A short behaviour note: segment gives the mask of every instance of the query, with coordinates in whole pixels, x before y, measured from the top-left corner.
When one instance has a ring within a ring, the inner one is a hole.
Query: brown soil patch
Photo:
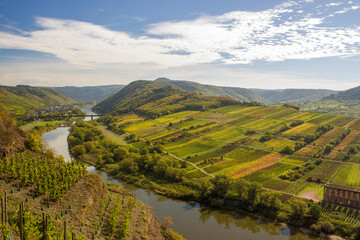
[[[322,200],[321,196],[318,195],[316,190],[309,190],[305,192],[300,195],[300,197],[307,199],[313,200],[316,201],[320,201]]]

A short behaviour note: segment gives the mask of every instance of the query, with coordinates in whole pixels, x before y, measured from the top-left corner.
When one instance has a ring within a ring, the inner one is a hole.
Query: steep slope
[[[32,87],[23,85],[19,85],[15,87],[5,86],[0,86],[0,110],[5,110],[13,113],[18,115],[23,113],[42,108],[49,105],[72,104],[76,102],[74,100],[62,94],[51,88],[39,87]]]
[[[267,102],[260,96],[256,94],[250,90],[245,88],[231,87],[223,87],[210,85],[206,85],[194,82],[188,81],[176,80],[172,80],[165,78],[159,78],[154,81],[170,83],[178,87],[183,90],[192,92],[196,92],[211,96],[222,96],[232,98],[237,100],[249,102],[251,101],[265,103]]]
[[[72,86],[60,87],[54,87],[55,90],[79,102],[98,102],[115,93],[122,89],[125,85],[106,85],[102,86],[94,86],[76,87]]]
[[[0,115],[0,157],[7,157],[11,155],[18,150],[23,148],[25,139],[26,136],[24,132],[16,126],[15,120],[10,117],[7,112],[1,112]]]
[[[154,117],[172,113],[175,112],[185,110],[203,110],[233,104],[239,104],[239,102],[233,99],[225,97],[205,96],[199,93],[193,93],[181,90],[170,83],[158,81],[150,81],[141,80],[130,83],[116,94],[111,96],[94,106],[93,110],[102,113],[120,113],[135,112],[147,115],[147,116]]]
[[[283,89],[275,90],[255,89],[250,89],[254,92],[271,103],[291,102],[306,101],[311,101],[318,100],[326,96],[337,93],[337,91],[330,90],[324,89]]]

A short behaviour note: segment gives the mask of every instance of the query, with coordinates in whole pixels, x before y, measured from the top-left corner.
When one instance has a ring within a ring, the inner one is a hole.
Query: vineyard
[[[359,160],[360,140],[356,127],[358,123],[357,119],[314,113],[300,112],[290,107],[276,106],[239,106],[233,105],[204,111],[184,111],[166,115],[153,119],[144,120],[134,117],[134,114],[122,115],[120,120],[115,120],[114,124],[119,125],[128,134],[134,134],[144,140],[149,140],[153,143],[161,144],[164,150],[178,157],[195,164],[209,173],[216,175],[224,174],[234,178],[243,177],[249,181],[263,183],[267,188],[280,189],[289,193],[301,195],[307,189],[315,189],[320,195],[322,183],[331,182],[352,186],[359,186],[360,179],[356,178],[356,173],[345,169],[352,169],[350,162],[355,162]],[[329,159],[311,171],[305,172],[295,181],[284,180],[279,177],[294,168],[300,167],[310,158],[322,158]],[[190,169],[183,175],[187,178],[206,178],[206,175]],[[269,160],[263,159],[266,155],[277,156]],[[328,146],[332,146],[333,150],[327,153]],[[126,119],[136,119],[136,121],[126,121]],[[335,138],[339,138],[338,142],[333,143]],[[340,162],[344,166],[339,170]],[[350,128],[350,135],[343,135],[348,133]],[[292,158],[287,154],[294,154]],[[331,162],[332,158],[337,162]]]

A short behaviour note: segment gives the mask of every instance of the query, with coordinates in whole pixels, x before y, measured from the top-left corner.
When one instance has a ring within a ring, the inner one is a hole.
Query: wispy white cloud
[[[36,18],[36,22],[40,29],[35,31],[18,34],[6,32],[0,32],[0,49],[22,49],[50,53],[69,63],[88,68],[95,68],[101,64],[109,64],[120,63],[137,64],[150,63],[158,67],[165,68],[215,62],[227,64],[251,64],[259,60],[272,62],[293,59],[307,59],[340,56],[341,57],[360,55],[360,26],[343,27],[334,25],[328,26],[332,16],[356,10],[360,7],[351,1],[344,7],[342,2],[334,2],[321,6],[310,0],[289,1],[267,10],[254,12],[244,11],[236,11],[217,16],[202,16],[189,21],[171,21],[154,24],[148,26],[144,35],[136,38],[125,32],[115,31],[108,28],[90,23],[71,20],[55,19],[40,17]]]

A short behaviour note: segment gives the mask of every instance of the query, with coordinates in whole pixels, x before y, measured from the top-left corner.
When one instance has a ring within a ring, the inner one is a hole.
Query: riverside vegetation
[[[54,152],[42,144],[40,138],[42,132],[54,128],[57,124],[39,125],[35,126],[31,131],[25,133],[16,126],[16,121],[4,112],[0,114],[0,135],[2,154],[0,161],[0,180],[2,210],[0,228],[0,235],[5,238],[20,239],[164,239],[184,239],[169,228],[169,219],[162,222],[153,217],[150,207],[137,200],[124,189],[116,185],[104,183],[98,174],[88,174],[84,165],[75,162],[65,163],[63,158],[55,156]]]
[[[113,175],[146,188],[152,188],[157,192],[172,197],[193,200],[216,207],[231,209],[241,209],[294,225],[308,227],[319,233],[331,233],[350,238],[359,238],[358,211],[304,199],[298,197],[306,197],[316,200],[321,200],[324,183],[333,183],[356,187],[360,184],[359,173],[359,141],[360,119],[299,111],[297,107],[289,105],[279,106],[264,106],[227,100],[221,104],[216,103],[218,98],[191,95],[196,108],[188,109],[186,103],[189,95],[179,90],[175,90],[163,83],[151,83],[140,81],[129,85],[118,93],[98,104],[95,109],[112,115],[103,117],[94,122],[79,122],[72,127],[68,140],[69,146],[73,155],[107,171]],[[109,134],[109,130],[116,133],[117,137]],[[141,92],[145,85],[147,91]]]

